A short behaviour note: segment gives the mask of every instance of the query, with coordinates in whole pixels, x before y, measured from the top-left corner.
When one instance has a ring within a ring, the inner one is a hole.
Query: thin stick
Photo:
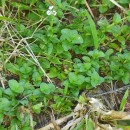
[[[127,12],[125,9],[114,0],[109,0],[118,7],[125,12]]]
[[[0,79],[3,89],[5,89],[5,86],[3,80],[1,73],[0,74]]]
[[[35,55],[29,45],[26,39],[30,39],[27,37],[28,38],[24,38],[16,31],[18,30],[14,29],[16,32],[16,33],[20,35],[21,39],[17,46],[15,48],[13,52],[17,52],[16,51],[19,46],[19,44],[20,46],[22,42],[26,44],[26,46],[23,45],[24,47],[28,52],[37,65],[42,71],[45,76],[46,76],[49,83],[52,83],[51,79],[49,77],[46,73],[44,69],[43,69]],[[9,60],[11,56],[7,59],[8,60]],[[34,36],[32,35],[30,38],[31,38]],[[36,32],[36,28],[35,31],[34,32]],[[41,24],[41,23],[40,22],[40,24]],[[37,29],[38,29],[38,28],[37,27]],[[33,34],[34,34],[35,33],[33,33]],[[7,63],[7,62],[6,61],[6,63]]]
[[[67,121],[69,118],[73,117],[74,113],[72,113],[64,117],[57,120],[56,121],[57,125],[60,125]],[[39,129],[37,130],[49,130],[50,128],[54,128],[53,123],[51,123],[47,125],[46,126]]]
[[[94,18],[94,17],[93,13],[86,0],[85,0],[85,4],[92,17]]]
[[[51,79],[50,79],[40,64],[33,52],[27,42],[26,39],[23,38],[24,44],[25,42],[28,48],[25,47],[25,48],[31,56],[33,59],[37,64],[38,67],[39,65],[39,67],[47,78],[48,82],[52,83]]]
[[[105,95],[114,93],[128,89],[129,86],[130,88],[130,85],[125,85],[127,86],[124,86],[121,88],[114,90],[103,93],[92,95],[92,97],[96,97]]]

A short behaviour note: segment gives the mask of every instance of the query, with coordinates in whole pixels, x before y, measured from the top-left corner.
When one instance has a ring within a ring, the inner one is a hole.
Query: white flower
[[[49,6],[49,10],[52,10],[54,7],[55,6]]]
[[[55,15],[58,13],[54,10],[52,11],[54,16]]]
[[[54,10],[54,6],[49,6],[49,7],[46,13],[48,15],[54,15],[54,16],[58,13]]]
[[[48,14],[46,15],[52,15],[52,11],[50,10],[49,9],[46,13]]]

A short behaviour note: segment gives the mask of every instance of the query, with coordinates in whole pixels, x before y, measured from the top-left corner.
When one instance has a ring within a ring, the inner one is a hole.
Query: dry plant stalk
[[[85,4],[92,17],[94,18],[94,15],[89,5],[86,0],[85,0]]]
[[[111,125],[113,121],[120,120],[130,120],[130,112],[124,112],[111,110],[111,111],[104,109],[104,105],[101,102],[101,101],[95,98],[88,98],[86,103],[80,104],[82,103],[78,103],[74,110],[74,112],[69,115],[59,119],[55,120],[56,125],[59,126],[66,122],[67,121],[71,118],[73,119],[71,120],[67,123],[66,124],[61,130],[70,130],[76,127],[76,125],[80,123],[83,118],[84,120],[86,116],[95,118],[96,116],[97,119],[97,115],[99,115],[97,120],[96,120],[95,125],[95,130],[121,130],[119,127],[119,129],[112,126]],[[52,123],[49,124],[37,130],[46,130],[55,129],[55,125]],[[101,122],[105,122],[105,124],[97,122],[100,120]],[[95,120],[95,119],[93,119],[91,120]],[[89,110],[88,108],[89,106]],[[95,114],[96,111],[96,115]]]
[[[130,120],[130,112],[126,112],[118,111],[111,110],[113,111],[110,111],[100,116],[101,120],[103,121],[107,121],[120,120]]]
[[[73,113],[70,114],[64,117],[57,120],[55,120],[55,123],[58,125],[60,125],[67,121],[69,118],[73,117]],[[55,125],[54,127],[53,123],[51,123],[37,130],[45,130],[54,129]]]
[[[126,12],[126,10],[114,0],[110,0],[112,3],[118,7],[125,12]]]

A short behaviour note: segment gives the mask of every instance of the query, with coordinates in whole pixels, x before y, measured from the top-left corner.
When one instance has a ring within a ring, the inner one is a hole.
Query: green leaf
[[[96,71],[93,71],[91,75],[91,84],[94,88],[95,87],[104,81],[105,80],[101,77],[99,75]]]
[[[87,119],[89,118],[86,118],[86,130],[94,130],[94,124],[91,118]]]
[[[85,96],[81,95],[80,96],[78,100],[79,103],[83,104],[87,101],[86,100]]]
[[[64,41],[62,44],[62,46],[65,52],[66,51],[67,51],[72,48],[72,44],[68,43],[70,42]]]
[[[16,96],[14,92],[9,88],[8,88],[4,90],[4,92],[7,96],[8,95],[12,97]]]
[[[128,73],[123,74],[125,75],[121,75],[123,76],[122,80],[124,84],[128,84],[130,80],[130,74]]]
[[[85,78],[83,75],[72,73],[74,72],[70,72],[69,75],[69,79],[70,83],[74,84],[75,85],[81,85],[83,82],[84,84]]]
[[[109,47],[119,51],[120,49],[119,45],[116,43],[109,43]]]
[[[8,111],[10,108],[11,103],[8,99],[3,97],[4,98],[0,98],[0,111]]]
[[[37,1],[38,0],[31,0],[30,3],[30,5],[34,5]]]
[[[11,4],[12,6],[22,10],[30,10],[31,8],[31,7],[21,3],[15,2],[11,2]]]
[[[35,33],[33,36],[33,38],[40,40],[38,41],[43,41],[44,43],[44,44],[42,43],[41,42],[40,47],[42,50],[45,46],[46,45],[43,45],[47,43],[46,37],[45,39],[45,35],[44,35],[39,32],[40,33]],[[37,18],[34,17],[35,21]],[[30,17],[29,19],[31,19]]]
[[[51,94],[49,93],[54,92],[55,88],[55,86],[53,84],[41,83],[40,88],[41,92],[43,92],[45,94]]]
[[[0,16],[0,20],[7,21],[14,23],[16,21],[13,21],[13,19],[3,16]]]
[[[59,59],[58,57],[50,57],[49,59],[51,63],[56,64],[62,64]]]
[[[69,81],[67,80],[66,79],[63,83],[64,87],[65,85],[64,90],[64,95],[67,95],[69,86]]]
[[[3,93],[2,89],[0,89],[0,99],[2,97],[2,93]]]
[[[79,88],[73,88],[71,91],[73,95],[73,96],[78,97],[79,95]]]
[[[50,68],[50,62],[46,59],[40,59],[39,61],[42,67],[46,69],[49,68]]]
[[[82,129],[86,130],[84,129],[85,125],[85,120],[83,118],[80,122],[79,121],[76,127],[77,128],[72,129],[75,130],[84,130]]]
[[[0,126],[0,130],[5,130],[7,129],[3,127],[5,126]]]
[[[24,63],[20,69],[20,72],[24,74],[27,74],[31,72],[32,70],[31,66],[30,68],[29,65],[26,63]]]
[[[3,122],[4,114],[0,113],[0,124]]]
[[[31,44],[33,45],[30,45],[30,47],[34,53],[39,53],[41,49],[40,49],[39,45],[35,44]]]
[[[116,23],[122,22],[121,21],[121,16],[117,13],[115,13],[113,18],[113,22]]]
[[[85,69],[85,70],[89,70],[91,67],[91,63],[85,63],[83,64]]]
[[[21,100],[18,102],[25,106],[28,106],[29,102],[26,98],[25,100]]]
[[[77,66],[79,70],[79,72],[85,72],[91,68],[91,63],[78,63]]]
[[[89,55],[96,59],[97,58],[104,57],[105,56],[104,52],[97,50],[93,50],[95,51],[91,51],[87,54]]]
[[[26,31],[26,27],[22,24],[17,24],[19,25],[16,25],[17,30],[21,33],[22,31],[24,33]]]
[[[108,20],[104,18],[105,19],[101,19],[96,23],[102,28],[103,27],[107,27],[109,24]]]
[[[128,0],[120,0],[118,1],[122,4],[128,4],[130,1]]]
[[[25,89],[21,86],[19,84],[16,80],[9,80],[8,82],[9,86],[11,89],[13,91],[17,93],[22,93],[24,90]]]
[[[0,2],[0,6],[2,6],[4,8],[6,4],[6,0],[1,0]]]
[[[35,85],[38,86],[39,86],[40,82],[41,84],[42,78],[39,72],[35,71],[32,75],[32,79]]]
[[[74,44],[79,44],[83,43],[83,40],[81,36],[77,33],[76,35],[75,33],[75,37],[77,37],[71,42]]]
[[[41,107],[43,107],[42,103],[40,103],[35,105],[32,107],[32,108],[35,113],[40,113],[41,111]]]
[[[108,49],[105,53],[105,58],[108,59],[109,59],[110,55],[113,54],[114,50],[113,52],[113,49]]]
[[[111,26],[106,30],[109,32],[110,32],[115,35],[119,35],[121,32],[121,27],[118,25],[113,25],[115,26]]]
[[[13,73],[14,74],[18,74],[19,70],[19,66],[17,64],[7,63],[6,66],[7,70]]]
[[[82,59],[86,62],[90,62],[92,60],[87,56],[83,56]]]
[[[63,40],[63,43],[66,39],[69,43],[70,45],[71,43],[74,44],[79,44],[83,43],[83,39],[82,39],[81,35],[78,34],[77,30],[63,29],[61,31],[62,34],[60,38],[62,42]]]
[[[99,12],[101,13],[105,13],[108,9],[109,8],[105,5],[101,5],[99,8]]]
[[[123,111],[126,103],[127,103],[127,99],[129,95],[129,90],[127,89],[121,101],[120,107],[119,110],[122,111]]]
[[[58,68],[52,67],[50,68],[49,77],[52,78],[57,77],[59,73],[57,69]]]
[[[40,88],[38,88],[34,90],[33,93],[34,96],[38,96],[42,93],[41,92]]]
[[[49,55],[52,53],[53,49],[53,44],[52,43],[48,43],[46,47],[45,52]]]
[[[97,50],[99,46],[99,42],[97,33],[96,26],[92,18],[91,17],[91,16],[87,10],[86,11],[86,12],[90,26],[93,38],[94,44],[94,46]]]
[[[51,83],[49,83],[48,86],[50,89],[50,93],[53,93],[55,90],[55,85]]]

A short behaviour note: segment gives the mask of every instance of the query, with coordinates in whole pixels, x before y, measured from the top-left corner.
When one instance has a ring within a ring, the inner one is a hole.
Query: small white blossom
[[[46,13],[48,14],[46,15],[52,15],[52,11],[48,10]]]
[[[52,10],[54,7],[55,6],[49,6],[49,10]]]
[[[54,10],[52,11],[54,16],[55,15],[58,13]]]
[[[58,13],[54,10],[54,6],[49,6],[49,7],[46,13],[48,15],[54,15],[54,16]]]

